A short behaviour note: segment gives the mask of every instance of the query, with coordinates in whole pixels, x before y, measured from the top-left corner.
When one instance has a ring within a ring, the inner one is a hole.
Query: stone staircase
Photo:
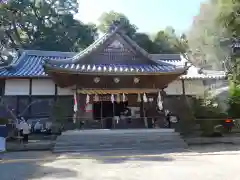
[[[183,150],[187,148],[187,145],[181,137],[179,133],[176,132],[172,129],[135,129],[115,130],[111,130],[99,129],[97,130],[81,130],[67,131],[57,138],[56,143],[54,147],[53,152],[58,153],[63,153],[67,152],[71,153],[80,152],[112,151],[123,150],[142,150],[140,151],[149,150],[177,150],[181,149]]]

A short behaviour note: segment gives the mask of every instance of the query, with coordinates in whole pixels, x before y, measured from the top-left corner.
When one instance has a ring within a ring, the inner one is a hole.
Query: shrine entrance
[[[100,102],[93,102],[93,119],[102,121],[102,128],[106,129],[110,129],[114,128],[114,120],[113,122],[114,117],[119,117],[119,120],[121,120],[120,118],[121,116],[127,108],[127,106],[128,102],[116,102],[115,100],[113,104],[111,101],[102,101]]]

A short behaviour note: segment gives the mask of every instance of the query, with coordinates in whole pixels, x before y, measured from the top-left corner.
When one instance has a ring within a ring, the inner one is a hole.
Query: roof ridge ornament
[[[120,20],[113,20],[111,24],[108,29],[108,33],[113,33],[111,32],[117,31],[115,30],[119,28],[123,25],[122,24],[121,22],[123,21],[123,18],[118,19]]]

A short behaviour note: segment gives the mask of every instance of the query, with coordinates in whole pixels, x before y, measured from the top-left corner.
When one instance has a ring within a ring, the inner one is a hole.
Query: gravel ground
[[[135,156],[135,153],[128,153],[128,157],[120,157],[121,153],[123,155],[126,153],[121,152],[109,154],[109,156],[103,153],[88,158],[78,154],[72,155],[67,154],[57,155],[53,155],[49,152],[21,152],[9,153],[4,155],[4,160],[0,165],[1,180],[75,180],[103,180],[156,180],[162,179],[167,180],[186,180],[194,178],[196,180],[239,180],[239,173],[238,175],[240,156],[240,151],[236,150],[240,147],[234,146],[215,145],[215,146],[196,147],[196,146],[191,148],[192,152],[186,152],[164,153],[160,154],[154,153],[150,155],[141,155]]]

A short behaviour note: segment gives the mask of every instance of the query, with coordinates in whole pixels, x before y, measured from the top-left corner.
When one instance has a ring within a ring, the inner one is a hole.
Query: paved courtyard
[[[238,151],[238,147],[232,147],[232,150],[224,151],[223,147],[216,146],[208,148],[198,147],[192,149],[193,152],[181,152],[157,154],[153,153],[150,155],[135,155],[136,153],[130,153],[124,157],[124,153],[119,152],[110,154],[88,154],[89,157],[77,154],[73,155],[61,154],[63,155],[53,155],[49,152],[27,152],[9,153],[4,156],[4,161],[0,164],[1,180],[75,180],[142,180],[157,180],[161,179],[168,180],[185,180],[194,178],[196,180],[239,180],[239,173],[240,151]],[[221,152],[215,152],[220,150],[221,148]]]

